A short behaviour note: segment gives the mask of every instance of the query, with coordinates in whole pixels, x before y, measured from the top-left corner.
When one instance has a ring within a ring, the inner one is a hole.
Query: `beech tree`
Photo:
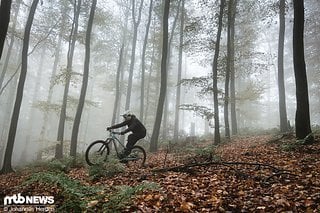
[[[87,29],[86,31],[85,46],[85,55],[84,70],[83,75],[82,84],[79,101],[73,126],[72,132],[71,143],[70,151],[70,155],[74,157],[76,156],[77,147],[78,135],[81,117],[85,101],[86,94],[89,76],[90,53],[90,45],[92,28],[95,11],[97,0],[93,0],[90,12]]]
[[[29,47],[30,33],[36,10],[39,0],[33,0],[28,17],[24,33],[23,42],[22,56],[22,60],[21,71],[18,85],[17,90],[16,98],[12,115],[7,143],[3,165],[2,169],[1,169],[0,173],[8,173],[13,171],[11,163],[15,139],[20,111],[24,90],[24,84],[26,79],[28,64],[28,51]]]
[[[163,112],[164,105],[166,92],[167,88],[167,66],[168,44],[168,21],[170,5],[170,0],[164,0],[164,5],[163,20],[162,25],[163,23],[163,35],[162,46],[161,67],[161,82],[159,98],[157,108],[155,121],[151,138],[150,145],[150,151],[152,152],[156,152],[158,147],[158,140],[160,129]]]
[[[280,124],[280,132],[286,132],[288,129],[287,122],[286,101],[285,91],[284,74],[284,66],[283,62],[284,52],[284,47],[285,27],[285,0],[280,0],[279,5],[280,12],[279,13],[279,23],[280,23],[279,27],[279,31],[278,52],[278,82],[279,100],[279,104]]]
[[[133,76],[135,60],[137,39],[138,29],[141,20],[141,16],[143,5],[144,0],[141,0],[140,2],[138,14],[138,17],[136,17],[136,7],[135,0],[132,0],[132,12],[133,28],[134,28],[132,44],[131,57],[129,73],[128,85],[127,89],[125,109],[127,110],[130,108],[130,104],[132,87]]]
[[[296,89],[296,100],[297,104],[295,120],[296,134],[297,139],[304,139],[311,133],[310,118],[309,106],[308,89],[304,52],[304,0],[294,0],[294,13],[293,36],[293,58],[295,79]],[[310,142],[314,141],[312,135],[310,138]]]
[[[214,142],[215,144],[219,144],[221,139],[220,138],[220,130],[219,115],[218,96],[218,86],[217,88],[218,76],[217,72],[218,66],[218,60],[219,54],[220,42],[222,27],[222,23],[223,13],[225,5],[225,0],[221,0],[220,4],[220,8],[218,24],[218,30],[216,38],[215,49],[212,67],[213,75],[213,84],[214,104],[214,129],[215,127],[214,136]]]
[[[65,84],[63,96],[62,106],[61,106],[59,122],[57,137],[57,141],[59,142],[56,147],[56,156],[54,156],[58,159],[63,157],[63,147],[64,135],[65,125],[67,114],[66,115],[68,98],[70,84],[72,72],[73,60],[75,45],[77,37],[78,31],[78,24],[80,12],[81,4],[81,0],[75,0],[74,3],[74,14],[71,32],[70,31],[69,49],[68,47],[67,64],[65,78]]]
[[[10,17],[11,5],[12,1],[10,0],[1,0],[0,11],[0,59],[1,59],[3,48],[7,33],[8,27],[10,21]]]

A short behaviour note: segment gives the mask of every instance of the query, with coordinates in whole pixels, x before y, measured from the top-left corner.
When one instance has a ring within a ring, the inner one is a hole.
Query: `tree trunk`
[[[10,17],[11,5],[12,1],[10,0],[1,0],[0,11],[0,60],[2,55],[5,40],[6,38],[8,27],[10,21]]]
[[[36,76],[36,80],[34,84],[33,95],[32,102],[30,103],[35,104],[38,99],[38,98],[40,91],[40,86],[42,78],[43,64],[44,64],[47,47],[43,46],[42,48],[40,60],[39,65]],[[24,151],[28,151],[28,146],[26,145],[29,145],[31,140],[32,140],[32,136],[35,130],[34,129],[33,125],[36,112],[36,108],[32,106],[31,105],[29,115],[28,128],[26,140],[25,147]]]
[[[17,91],[16,98],[12,115],[7,144],[4,160],[3,166],[0,173],[8,173],[13,171],[12,166],[12,157],[15,139],[18,122],[20,111],[23,95],[24,89],[24,85],[26,78],[28,62],[28,53],[30,34],[31,28],[36,10],[39,0],[34,0],[32,3],[28,17],[24,34],[24,39],[22,53],[22,63],[20,76]]]
[[[67,60],[66,79],[65,87],[64,89],[63,100],[60,113],[59,123],[58,128],[57,141],[61,143],[57,144],[55,158],[59,159],[63,157],[63,147],[64,133],[66,117],[67,104],[69,89],[71,79],[72,69],[74,51],[75,47],[75,43],[77,38],[78,27],[78,23],[80,12],[81,4],[81,0],[78,0],[78,4],[75,0],[74,5],[74,16],[70,36],[68,52]]]
[[[0,88],[1,90],[2,86],[6,72],[7,72],[7,70],[11,53],[15,39],[15,33],[14,33],[16,29],[17,19],[19,12],[21,4],[21,0],[19,0],[17,3],[17,7],[15,7],[14,17],[12,21],[12,31],[13,31],[10,36],[10,42],[9,44],[7,53],[5,58],[3,68],[2,66],[2,71],[0,77]],[[1,18],[1,20],[0,23],[2,20]],[[2,26],[1,29],[2,31]],[[0,58],[1,60],[1,55]],[[0,13],[1,15],[1,11]]]
[[[279,20],[280,24],[279,29],[279,33],[278,54],[278,83],[279,99],[279,103],[280,123],[280,132],[284,133],[288,131],[287,124],[286,100],[285,92],[284,73],[284,66],[283,62],[284,52],[284,46],[285,26],[285,0],[280,0],[279,10],[280,8],[279,16]]]
[[[116,123],[117,111],[120,105],[119,106],[120,100],[120,76],[122,67],[123,51],[124,47],[124,43],[122,43],[119,54],[119,61],[117,70],[116,79],[116,89],[114,105],[113,111],[113,115],[111,124],[114,125]]]
[[[230,24],[231,25],[230,28],[231,33],[230,38],[230,83],[230,94],[231,118],[232,135],[234,135],[238,134],[237,116],[236,113],[236,106],[235,87],[235,79],[234,60],[234,45],[235,29],[235,25],[234,27],[235,22],[235,18],[236,10],[237,0],[234,0],[233,5],[233,10],[232,20]]]
[[[229,0],[228,7],[228,17],[227,36],[227,65],[226,69],[225,86],[224,106],[224,114],[225,130],[225,134],[226,138],[230,139],[230,135],[229,116],[229,91],[230,77],[231,61],[234,59],[232,58],[231,57],[232,53],[230,52],[232,51],[231,48],[232,44],[231,43],[231,39],[232,35],[231,35],[233,31],[231,30],[232,26],[233,18],[233,6],[234,2],[233,0]]]
[[[153,0],[150,0],[149,11],[148,17],[148,21],[146,27],[146,31],[143,46],[141,64],[141,89],[140,108],[140,120],[143,121],[144,117],[144,99],[145,93],[144,95],[145,89],[145,58],[146,50],[148,39],[149,32],[151,21],[153,5]]]
[[[146,106],[145,110],[144,123],[147,123],[147,116],[149,111],[150,97],[151,83],[151,79],[153,68],[154,63],[155,59],[155,43],[153,40],[152,45],[152,52],[150,68],[148,79],[147,91],[146,98],[147,98],[146,101]]]
[[[62,22],[60,26],[60,30],[56,46],[55,47],[54,57],[54,61],[52,70],[50,78],[50,82],[48,94],[46,101],[46,105],[49,106],[51,105],[52,97],[53,96],[54,78],[56,77],[57,69],[60,59],[60,55],[62,43],[63,34],[65,26],[65,22],[67,13],[64,11],[66,8],[62,9],[61,10],[62,18]],[[49,107],[44,113],[43,123],[40,134],[40,146],[37,158],[39,160],[41,160],[42,156],[42,151],[45,139],[45,137],[47,133],[47,127],[49,120]]]
[[[219,52],[220,46],[220,42],[222,27],[222,23],[223,13],[225,5],[225,0],[221,0],[220,7],[219,18],[218,25],[218,29],[215,46],[215,50],[212,69],[213,71],[213,83],[214,103],[214,118],[215,124],[214,141],[215,145],[220,143],[220,133],[219,114],[218,95],[218,89],[217,84],[218,72],[217,72]]]
[[[169,87],[167,87],[167,90],[165,100],[164,110],[163,115],[162,132],[163,132],[162,135],[163,140],[167,140],[168,126],[169,105],[170,101],[170,93],[168,90],[172,89]],[[167,71],[171,70],[170,69],[171,59],[171,52],[172,42],[174,35],[174,33],[178,19],[180,9],[181,1],[182,0],[179,0],[177,10],[176,15],[173,22],[169,40],[168,48],[167,65]]]
[[[297,105],[295,121],[296,131],[296,137],[299,139],[303,139],[311,133],[310,118],[309,108],[308,89],[306,70],[305,60],[304,53],[304,39],[303,35],[304,31],[304,0],[294,0],[294,14],[293,37],[293,57],[295,78],[296,88],[296,97]]]
[[[167,87],[167,66],[168,44],[168,21],[170,4],[170,0],[164,0],[164,4],[163,23],[163,35],[162,48],[161,69],[161,84],[159,97],[156,115],[156,117],[152,134],[151,138],[150,151],[152,152],[156,152],[158,147],[158,140],[160,129],[162,117],[165,98]]]
[[[133,26],[134,28],[132,46],[131,57],[129,74],[127,91],[126,102],[125,106],[125,110],[129,110],[130,106],[131,95],[132,87],[133,75],[135,59],[135,55],[137,39],[138,27],[140,23],[143,4],[144,0],[141,0],[138,17],[137,21],[136,22],[135,11],[135,0],[132,0],[132,10]]]
[[[120,114],[120,110],[122,94],[122,90],[124,81],[123,82],[124,74],[124,69],[128,53],[127,52],[127,41],[128,27],[129,11],[129,7],[127,7],[124,12],[125,19],[125,23],[123,28],[122,29],[122,34],[123,32],[122,39],[122,52],[120,48],[120,50],[119,61],[117,73],[116,80],[118,83],[116,82],[116,88],[119,83],[119,88],[118,93],[116,90],[116,94],[114,107],[112,119],[111,124],[113,125],[118,122],[118,115]],[[124,141],[124,137],[121,137],[121,140]],[[119,77],[118,75],[119,72]]]
[[[85,56],[84,69],[82,83],[81,91],[78,105],[75,118],[73,127],[72,132],[71,142],[70,153],[71,156],[76,157],[77,145],[79,128],[83,109],[84,105],[88,82],[89,74],[90,52],[90,45],[92,28],[95,11],[97,0],[93,0],[90,12],[87,29],[86,33],[85,46]]]
[[[183,40],[184,20],[184,8],[185,0],[182,0],[181,10],[180,25],[179,44],[179,55],[178,68],[177,87],[176,94],[175,113],[174,132],[174,142],[177,142],[179,138],[179,126],[180,114],[179,107],[181,99],[181,87],[180,83],[182,74],[182,59],[183,51],[182,53],[183,47]]]

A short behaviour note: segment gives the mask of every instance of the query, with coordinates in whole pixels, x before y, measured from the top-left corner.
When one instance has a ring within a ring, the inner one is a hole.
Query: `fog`
[[[42,159],[54,158],[57,141],[59,118],[65,84],[68,48],[68,42],[73,14],[73,7],[66,1],[44,1],[38,6],[31,31],[28,60],[28,68],[15,141],[12,161],[15,166],[36,160],[39,150],[44,151]],[[236,108],[239,135],[275,133],[279,131],[279,107],[277,69],[278,33],[279,33],[278,10],[270,11],[274,2],[270,0],[265,2],[243,2],[238,4],[235,27],[235,66]],[[125,109],[126,95],[130,65],[133,34],[133,22],[131,14],[131,5],[129,0],[98,0],[92,33],[89,78],[85,104],[81,119],[77,152],[82,154],[91,141],[107,138],[106,127],[111,125],[116,94],[116,77],[119,60],[119,53],[122,43],[125,47],[120,78],[120,90],[121,98],[116,117],[116,122],[123,121],[120,115]],[[219,11],[218,3],[203,6],[197,1],[186,1],[185,10],[186,14],[182,63],[182,79],[188,79],[212,76],[212,64],[217,24],[214,18]],[[18,1],[14,1],[11,13],[11,19],[5,46],[0,63],[0,72],[4,74],[0,97],[0,161],[2,165],[7,140],[21,64],[22,37],[31,1],[26,1],[18,7]],[[146,51],[145,67],[145,98],[143,122],[147,128],[147,136],[145,140],[149,141],[153,130],[160,86],[160,74],[162,23],[162,9],[160,1],[155,1],[153,10]],[[320,128],[320,111],[319,88],[320,84],[319,53],[320,44],[319,23],[320,19],[319,0],[305,0],[305,56],[309,89],[309,93],[311,124],[313,128]],[[64,136],[64,154],[69,155],[72,128],[81,88],[85,54],[85,33],[91,1],[84,1],[80,13],[78,34],[76,42],[72,67],[71,83],[69,88]],[[169,38],[172,34],[170,61],[168,68],[168,83],[166,101],[167,108],[162,116],[167,118],[166,126],[162,123],[159,140],[159,144],[173,140],[178,69],[179,45],[179,18],[173,31],[179,1],[171,1],[169,24]],[[292,50],[293,12],[292,5],[289,5],[286,14],[286,21],[284,55],[284,67],[287,117],[291,125],[295,125],[296,97]],[[130,110],[139,118],[140,110],[141,67],[142,51],[148,15],[149,1],[146,1],[142,8],[141,21],[138,27],[130,106]],[[213,119],[208,121],[196,111],[180,109],[179,139],[183,140],[190,135],[213,140]],[[213,112],[213,100],[212,93],[203,94],[204,85],[181,84],[181,105],[190,105],[205,106]],[[223,99],[225,68],[224,63],[227,52],[227,33],[225,25],[222,32],[218,71],[219,107],[221,136],[224,136]],[[60,35],[62,44],[56,53]],[[136,13],[140,1],[136,1]],[[8,64],[6,68],[5,61],[8,56]]]

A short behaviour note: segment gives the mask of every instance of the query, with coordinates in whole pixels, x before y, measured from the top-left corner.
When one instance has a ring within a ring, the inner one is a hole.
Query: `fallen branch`
[[[212,161],[210,162],[196,163],[171,167],[164,168],[158,169],[153,170],[153,172],[164,172],[171,171],[178,172],[182,172],[186,170],[188,170],[192,167],[202,166],[215,165],[222,165],[226,166],[231,165],[245,165],[263,167],[267,167],[272,169],[276,172],[285,171],[289,172],[288,170],[280,169],[269,164],[258,163],[240,162],[234,162],[216,161]]]

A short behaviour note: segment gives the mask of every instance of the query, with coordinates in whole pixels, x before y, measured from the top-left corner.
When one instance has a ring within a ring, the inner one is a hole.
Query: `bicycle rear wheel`
[[[107,160],[107,156],[109,155],[109,148],[108,143],[102,140],[97,140],[99,141],[95,141],[89,145],[85,153],[85,157],[87,164],[91,166],[94,165],[101,163]]]
[[[137,165],[139,167],[143,167],[145,163],[146,159],[146,153],[144,149],[140,146],[133,146],[132,150],[131,148],[131,153],[125,158],[131,166],[132,165]]]

